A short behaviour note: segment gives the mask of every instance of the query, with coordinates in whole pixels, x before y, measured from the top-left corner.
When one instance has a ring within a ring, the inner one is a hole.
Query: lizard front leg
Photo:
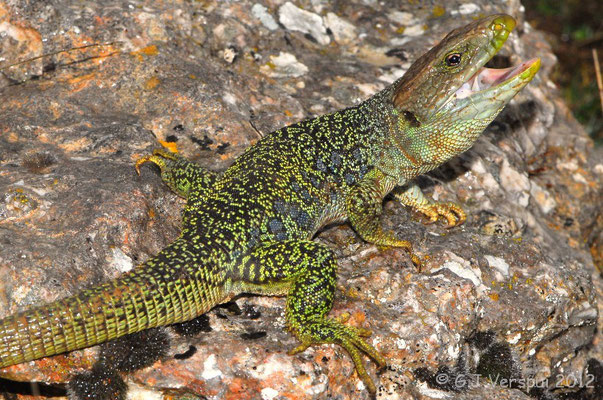
[[[212,186],[217,178],[218,174],[208,170],[190,161],[175,153],[162,149],[155,149],[152,155],[144,156],[137,160],[135,166],[137,172],[140,176],[140,166],[147,162],[151,162],[157,165],[161,171],[161,178],[170,188],[170,189],[183,198],[188,199],[193,189],[198,198],[201,192],[203,192]]]
[[[351,189],[346,198],[346,209],[349,221],[354,229],[362,238],[368,242],[380,245],[398,247],[406,249],[410,256],[413,263],[417,266],[422,265],[419,259],[412,251],[412,247],[411,243],[405,240],[398,239],[391,231],[384,231],[381,224],[380,217],[382,213],[382,206],[383,198],[395,184],[392,178],[386,175],[376,168],[367,173],[364,177],[358,184]]]
[[[362,363],[361,354],[366,353],[380,366],[386,366],[386,361],[380,353],[363,339],[372,333],[368,330],[344,325],[344,318],[328,318],[327,315],[332,307],[336,282],[336,273],[337,265],[331,250],[318,243],[302,240],[290,240],[281,242],[272,242],[256,246],[243,260],[240,266],[234,273],[234,280],[241,292],[263,294],[287,294],[286,321],[288,327],[302,343],[288,353],[292,355],[300,352],[315,344],[332,343],[342,346],[351,356],[358,374],[371,393],[376,393],[376,388]]]
[[[447,229],[461,224],[466,220],[466,214],[461,207],[454,203],[449,202],[447,203],[435,202],[426,197],[422,192],[418,185],[414,184],[410,184],[404,191],[394,193],[394,197],[403,204],[411,207],[427,216],[430,220],[426,223],[433,223],[437,221],[440,216],[444,217],[447,221]]]

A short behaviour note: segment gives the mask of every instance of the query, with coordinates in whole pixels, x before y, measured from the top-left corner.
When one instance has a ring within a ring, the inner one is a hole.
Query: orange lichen
[[[91,139],[87,138],[84,137],[77,140],[72,141],[65,143],[59,144],[58,147],[66,151],[78,151],[86,147],[91,145],[92,143]]]
[[[150,78],[144,83],[144,88],[147,90],[152,90],[158,86],[160,82],[160,80],[156,77],[154,76]]]
[[[130,54],[136,57],[138,61],[142,62],[144,59],[143,55],[150,56],[154,56],[158,54],[158,49],[156,45],[151,45],[131,52]]]
[[[251,399],[255,398],[256,394],[260,392],[261,388],[257,379],[247,379],[236,377],[230,381],[227,393],[225,395],[224,400],[238,400]]]
[[[77,76],[68,80],[68,83],[73,86],[72,91],[72,93],[76,93],[89,86],[90,82],[94,79],[96,74],[93,71],[93,73]]]
[[[173,142],[169,142],[161,140],[159,140],[159,142],[163,147],[167,148],[170,152],[174,153],[178,153],[177,143]]]

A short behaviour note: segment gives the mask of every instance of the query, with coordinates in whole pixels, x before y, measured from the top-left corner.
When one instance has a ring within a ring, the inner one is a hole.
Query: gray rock
[[[600,182],[603,170],[590,141],[560,99],[548,78],[555,60],[542,36],[523,22],[519,1],[501,2],[446,3],[446,14],[434,19],[430,9],[404,4],[394,11],[411,14],[422,35],[408,36],[388,1],[290,2],[277,9],[282,26],[273,29],[257,16],[259,7],[274,10],[274,3],[255,1],[222,2],[158,1],[102,1],[61,0],[50,5],[44,2],[0,3],[1,24],[30,32],[19,40],[0,34],[1,67],[44,53],[50,55],[2,70],[0,98],[0,317],[106,281],[152,256],[177,236],[182,201],[170,192],[149,166],[137,177],[132,162],[164,141],[206,167],[221,171],[263,134],[300,119],[352,105],[385,86],[379,78],[392,79],[447,32],[481,14],[507,12],[518,18],[518,26],[501,52],[502,62],[541,56],[542,68],[535,80],[508,106],[471,150],[419,181],[435,199],[459,202],[470,215],[465,225],[448,231],[440,224],[424,226],[420,218],[392,201],[385,201],[384,225],[412,243],[425,260],[424,271],[415,271],[403,250],[377,248],[361,241],[347,225],[328,228],[316,238],[337,251],[340,268],[334,315],[350,312],[350,324],[372,329],[371,342],[387,357],[390,367],[380,372],[365,358],[368,371],[381,386],[379,398],[521,399],[563,391],[579,398],[597,398],[590,379],[602,358],[600,308],[603,285],[592,259],[601,230]],[[127,376],[132,395],[180,398],[247,398],[369,399],[347,354],[338,346],[318,346],[292,357],[285,353],[299,343],[284,329],[283,298],[241,297],[228,307],[209,311],[206,329],[192,337],[170,332],[172,343],[165,359]],[[98,348],[94,348],[7,368],[1,376],[17,380],[55,384],[92,367]],[[331,12],[354,26],[358,40],[340,41],[328,18]],[[274,61],[283,52],[296,68],[280,74]],[[283,15],[305,21],[298,31],[312,36],[319,45],[299,34]],[[237,49],[237,57],[225,57],[224,49]],[[332,44],[325,28],[330,27],[336,40]]]

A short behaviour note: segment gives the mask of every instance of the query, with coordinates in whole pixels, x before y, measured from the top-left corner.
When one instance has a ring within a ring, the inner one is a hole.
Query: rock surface
[[[588,138],[564,106],[548,76],[556,60],[541,35],[523,22],[520,2],[447,2],[430,6],[389,1],[165,1],[135,0],[31,2],[0,1],[0,316],[71,294],[114,277],[150,257],[178,235],[181,202],[148,167],[137,177],[132,161],[163,143],[212,170],[223,170],[246,148],[277,127],[357,103],[396,79],[420,55],[452,29],[482,15],[505,12],[518,17],[518,27],[494,62],[502,66],[538,55],[543,66],[536,78],[505,110],[470,151],[420,180],[434,198],[460,202],[471,217],[463,226],[448,231],[439,224],[427,226],[400,205],[387,201],[383,223],[411,242],[426,261],[423,272],[414,270],[403,250],[378,248],[362,242],[347,225],[330,228],[317,237],[338,253],[340,269],[334,314],[350,313],[350,324],[373,329],[372,343],[388,358],[389,368],[379,372],[365,359],[369,372],[380,385],[377,399],[454,399],[602,398],[602,353],[600,312],[603,284],[592,257],[600,261],[601,209],[600,183],[603,167]],[[166,356],[153,366],[126,375],[130,399],[370,399],[344,350],[324,344],[292,357],[285,353],[298,344],[284,329],[283,299],[246,296],[208,313],[199,334],[182,336],[170,330],[171,344]],[[66,395],[61,384],[93,365],[99,349],[94,348],[3,369],[3,378],[39,383],[27,397],[28,387],[0,381],[0,390],[24,400]]]

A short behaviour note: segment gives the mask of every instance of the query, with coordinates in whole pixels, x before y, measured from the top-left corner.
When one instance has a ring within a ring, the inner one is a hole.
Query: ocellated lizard
[[[286,296],[286,324],[302,344],[289,353],[294,354],[316,344],[335,343],[346,349],[369,392],[377,390],[362,362],[362,352],[384,367],[386,360],[366,339],[370,331],[345,325],[342,320],[327,316],[333,305],[337,266],[332,250],[312,240],[315,233],[328,223],[348,221],[364,241],[407,249],[414,264],[421,264],[408,241],[398,239],[393,233],[382,230],[380,220],[383,197],[398,187],[397,200],[427,215],[432,222],[443,216],[450,227],[462,223],[466,217],[459,205],[431,202],[411,180],[467,150],[507,103],[535,76],[541,62],[537,58],[507,69],[491,69],[483,67],[501,47],[516,23],[509,15],[494,15],[454,30],[410,67],[401,79],[356,106],[290,125],[265,136],[236,160],[221,176],[162,149],[137,161],[136,170],[146,161],[158,165],[166,185],[186,199],[181,236],[150,260],[117,279],[55,302],[24,311],[0,320],[0,367],[87,347],[144,329],[190,320],[241,293]]]

